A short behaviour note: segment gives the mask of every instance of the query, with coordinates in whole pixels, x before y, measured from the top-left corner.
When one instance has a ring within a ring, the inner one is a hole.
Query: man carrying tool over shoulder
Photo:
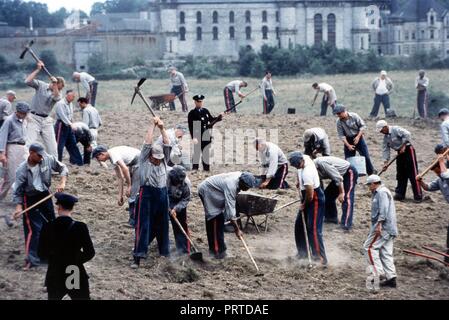
[[[366,127],[364,120],[357,114],[353,112],[348,112],[343,105],[337,105],[334,109],[334,114],[338,115],[337,126],[337,131],[339,139],[343,141],[344,147],[345,160],[356,155],[356,151],[365,158],[367,174],[369,175],[373,174],[375,170],[371,161],[367,145],[364,138]]]
[[[124,196],[128,197],[129,209],[129,223],[133,228],[135,224],[135,216],[134,207],[139,187],[139,173],[138,175],[140,150],[138,149],[126,146],[119,146],[108,149],[103,145],[99,145],[92,151],[92,158],[98,160],[100,163],[109,160],[114,167],[119,186],[118,201],[118,206],[123,206],[124,202]],[[126,182],[127,187],[124,191],[124,182]]]
[[[54,209],[50,193],[52,170],[58,172],[61,177],[60,183],[57,188],[57,192],[62,192],[65,188],[68,172],[67,167],[62,163],[58,161],[56,157],[46,154],[42,145],[38,143],[33,143],[29,148],[29,154],[28,159],[21,164],[17,170],[14,188],[13,200],[16,205],[16,209],[13,218],[18,219],[22,213],[23,217],[23,223],[25,238],[25,244],[26,264],[24,270],[27,270],[40,264],[40,260],[37,253],[39,237],[43,225],[55,218]],[[32,206],[45,198],[48,199],[23,214],[22,211]]]
[[[183,112],[187,112],[188,108],[187,103],[185,99],[185,95],[189,90],[184,76],[181,72],[177,71],[176,67],[172,66],[168,68],[168,71],[170,75],[171,86],[171,93],[174,93],[177,97],[181,103]],[[175,105],[174,101],[170,103],[170,110],[173,111],[175,110]]]
[[[334,88],[330,85],[326,83],[314,83],[311,87],[317,91],[312,104],[312,107],[315,102],[320,92],[322,92],[323,96],[321,105],[321,109],[320,116],[326,116],[328,107],[331,107],[332,109],[333,110],[337,103],[337,96]]]
[[[44,66],[44,62],[38,61],[36,70],[34,71],[25,79],[25,83],[29,86],[35,89],[35,94],[32,99],[31,104],[31,113],[27,131],[27,147],[38,140],[39,135],[42,139],[47,153],[57,158],[57,147],[53,119],[49,116],[56,102],[62,99],[61,91],[65,85],[64,77],[52,77],[49,84],[35,79]]]
[[[417,176],[417,179],[424,190],[431,192],[434,192],[439,190],[447,202],[449,203],[449,171],[447,165],[447,158],[443,156],[441,151],[445,147],[442,145],[437,145],[435,149],[435,153],[439,156],[438,161],[431,169],[437,176],[437,178],[428,184],[423,181],[423,177],[420,175]],[[447,249],[446,253],[449,255],[449,226],[448,224],[446,245]],[[444,260],[449,263],[449,257],[445,257]]]
[[[198,194],[202,202],[204,208],[206,223],[206,227],[209,249],[209,253],[217,259],[222,259],[226,257],[226,252],[227,248],[224,239],[225,222],[229,220],[234,228],[235,235],[240,239],[243,235],[238,225],[236,213],[236,200],[237,194],[241,191],[245,191],[258,186],[259,182],[251,173],[238,171],[238,172],[225,173],[212,176],[203,181],[198,187]]]
[[[309,248],[307,246],[306,236],[304,233],[304,228],[303,221],[301,216],[304,211],[308,242],[311,244],[312,257],[316,260],[320,260],[322,265],[326,266],[328,262],[326,255],[322,231],[324,219],[325,197],[321,187],[319,175],[314,163],[310,157],[298,151],[290,153],[289,158],[290,165],[297,169],[298,179],[298,187],[301,191],[303,201],[300,205],[295,224],[295,238],[298,255],[300,259],[307,257]]]
[[[393,256],[393,250],[394,240],[398,234],[396,219],[396,213],[394,200],[388,188],[383,185],[379,176],[373,174],[367,178],[366,186],[367,185],[372,194],[371,221],[371,227],[368,237],[363,246],[366,254],[368,264],[373,268],[374,277],[384,277],[387,279],[379,284],[383,287],[389,287],[396,288],[396,280],[397,276]]]
[[[285,179],[288,173],[288,163],[287,159],[281,149],[276,145],[270,142],[266,142],[264,139],[256,138],[254,143],[259,155],[261,164],[261,170],[263,182],[260,186],[261,189],[269,189],[273,190],[278,189],[287,189],[290,187]]]
[[[247,82],[240,80],[235,80],[230,82],[229,82],[224,89],[224,96],[225,104],[227,112],[236,112],[234,96],[233,94],[235,93],[241,98],[239,99],[243,99],[247,96],[240,91],[241,87],[246,87],[248,86]]]
[[[96,102],[97,91],[98,83],[94,77],[86,72],[74,72],[72,76],[73,80],[78,83],[81,83],[86,93],[85,97],[92,106],[95,106]]]
[[[420,185],[415,178],[418,174],[418,164],[415,150],[411,143],[411,133],[407,130],[398,126],[389,126],[385,120],[381,120],[376,123],[376,130],[380,133],[384,134],[383,145],[383,154],[384,166],[383,171],[387,170],[390,157],[390,149],[397,151],[396,165],[397,171],[397,186],[395,190],[395,194],[394,199],[400,201],[405,200],[407,185],[407,180],[409,180],[412,186],[415,202],[419,203],[429,198],[424,196]]]

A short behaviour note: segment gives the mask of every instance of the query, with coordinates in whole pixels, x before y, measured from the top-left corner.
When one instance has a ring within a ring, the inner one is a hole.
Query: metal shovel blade
[[[197,251],[190,254],[190,256],[191,260],[195,261],[204,262],[202,252],[199,252]]]
[[[146,80],[146,78],[141,78],[138,83],[137,86],[138,87],[140,87]]]

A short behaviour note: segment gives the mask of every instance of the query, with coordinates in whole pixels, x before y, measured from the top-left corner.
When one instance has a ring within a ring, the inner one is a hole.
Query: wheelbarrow
[[[170,109],[169,108],[169,104],[173,102],[174,102],[177,97],[174,93],[169,93],[171,94],[163,94],[159,95],[151,96],[149,98],[151,102],[151,107],[156,110]]]
[[[291,205],[300,201],[300,199],[295,200],[288,203],[277,208],[276,207],[278,201],[274,198],[270,198],[254,193],[238,193],[236,200],[236,212],[241,215],[239,219],[246,218],[246,222],[244,228],[245,230],[249,224],[253,225],[256,229],[259,234],[260,232],[260,228],[263,228],[266,233],[268,229],[268,223],[269,217],[274,215],[277,212]],[[262,223],[257,224],[254,218],[257,216],[264,216],[264,219]]]

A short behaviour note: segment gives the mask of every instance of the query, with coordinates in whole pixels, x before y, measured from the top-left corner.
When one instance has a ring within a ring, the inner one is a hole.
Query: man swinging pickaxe
[[[25,56],[28,51],[37,63],[38,63],[41,61],[31,48],[34,43],[34,40],[31,40],[28,45],[27,44],[23,52],[21,53],[20,58],[20,59],[24,59]],[[53,78],[53,76],[48,70],[45,66],[42,66],[42,70],[47,74],[49,78]]]
[[[154,111],[148,102],[142,94],[140,90],[141,85],[146,81],[146,78],[141,78],[138,83],[136,87],[135,85],[135,91],[131,101],[131,105],[132,105],[137,94],[141,99],[142,99],[144,103],[150,111],[152,113],[153,117],[156,117],[156,115]]]

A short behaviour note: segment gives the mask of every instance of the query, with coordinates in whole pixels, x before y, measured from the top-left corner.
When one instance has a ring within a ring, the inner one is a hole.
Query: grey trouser
[[[378,276],[385,276],[387,280],[391,279],[396,277],[396,269],[394,263],[393,255],[394,237],[390,235],[382,233],[382,235],[378,235],[374,232],[371,232],[368,237],[364,244],[364,247],[368,264],[373,267],[373,271],[377,273]]]
[[[28,148],[32,143],[38,142],[38,137],[42,138],[42,141],[47,153],[57,158],[58,157],[57,150],[57,145],[55,135],[54,125],[53,120],[50,116],[46,117],[41,117],[30,113],[29,118],[27,130],[27,135],[26,144]]]
[[[12,144],[8,144],[6,149],[7,165],[6,171],[2,182],[0,186],[0,200],[3,200],[7,195],[9,190],[15,181],[16,171],[20,164],[25,161],[28,155],[28,149],[23,145]]]

